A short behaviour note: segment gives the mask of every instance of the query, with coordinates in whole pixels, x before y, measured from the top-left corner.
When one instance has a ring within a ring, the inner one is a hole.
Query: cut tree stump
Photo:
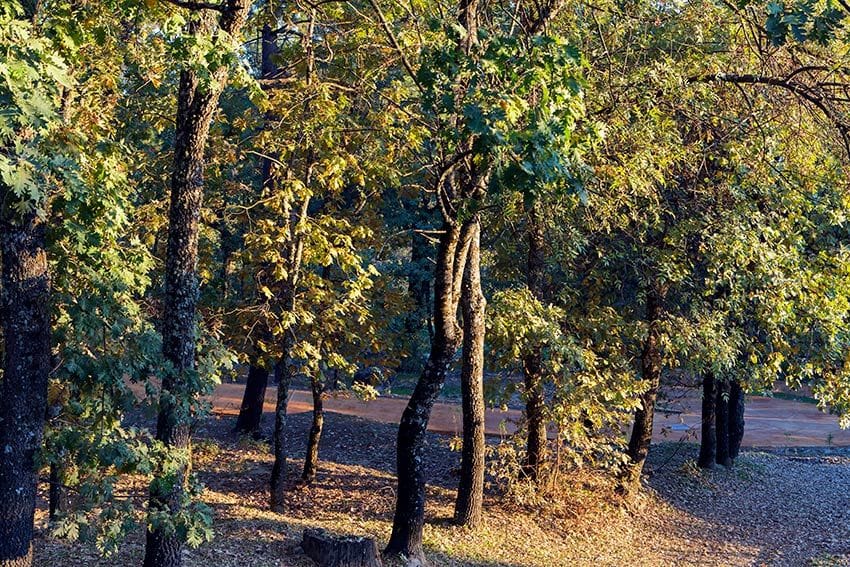
[[[366,537],[350,536],[335,536],[322,529],[304,529],[301,546],[305,553],[321,567],[382,567],[378,546],[374,539]]]

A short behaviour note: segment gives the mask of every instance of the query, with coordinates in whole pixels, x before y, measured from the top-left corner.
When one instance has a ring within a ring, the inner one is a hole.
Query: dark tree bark
[[[303,534],[301,546],[305,553],[309,557],[321,567],[383,567],[375,540],[371,538],[351,536],[345,537],[334,536],[322,529],[306,529]]]
[[[523,358],[523,366],[526,422],[528,431],[524,472],[529,478],[535,481],[539,479],[546,459],[547,439],[545,414],[546,410],[543,369],[542,347],[536,346],[531,354]],[[545,266],[545,236],[544,227],[539,214],[539,204],[535,203],[529,210],[527,223],[528,251],[526,271],[528,289],[538,301],[546,301]]]
[[[287,463],[288,451],[287,404],[292,376],[292,371],[287,358],[282,358],[275,366],[275,379],[278,387],[275,416],[275,428],[273,440],[275,458],[270,481],[270,506],[272,511],[282,514],[285,510],[285,491],[287,472]],[[285,340],[284,348],[289,349],[289,340]]]
[[[423,328],[427,329],[430,338],[433,333],[433,327],[431,319],[431,307],[429,298],[431,289],[431,282],[427,272],[430,256],[430,247],[427,239],[417,231],[413,229],[411,240],[411,261],[407,272],[408,293],[413,302],[414,308],[409,311],[405,318],[405,330],[410,348],[409,353],[400,362],[399,371],[421,371],[422,364],[418,338]]]
[[[745,401],[745,396],[739,381],[733,381],[730,386],[729,419],[729,426],[728,430],[729,438],[729,456],[733,461],[738,457],[744,433],[745,421],[744,423]]]
[[[662,366],[660,348],[660,325],[663,314],[662,303],[665,293],[653,286],[647,293],[646,308],[646,320],[649,326],[648,333],[641,356],[641,369],[642,379],[648,381],[648,389],[641,397],[641,408],[635,412],[635,419],[629,442],[628,451],[630,462],[625,472],[623,488],[627,490],[637,485],[650,449],[654,419],[654,411],[660,384]]]
[[[722,380],[717,382],[716,395],[716,428],[717,442],[716,463],[728,467],[732,466],[732,460],[730,454],[729,431],[729,406],[730,384],[727,380]]]
[[[474,528],[481,523],[485,464],[485,409],[483,383],[486,299],[481,288],[480,265],[480,223],[476,222],[470,242],[461,295],[461,307],[463,315],[463,346],[461,379],[463,415],[463,440],[460,478],[453,520],[458,525]]]
[[[49,513],[49,519],[51,522],[57,520],[61,514],[65,514],[72,509],[73,500],[69,494],[69,490],[66,484],[67,480],[65,465],[57,463],[51,463],[49,469],[48,509]]]
[[[398,483],[392,533],[385,552],[388,556],[401,555],[425,563],[422,545],[422,535],[424,523],[425,481],[423,466],[424,439],[431,410],[444,382],[447,370],[460,344],[460,330],[457,324],[457,312],[459,297],[459,284],[465,266],[469,228],[467,224],[460,230],[455,223],[445,221],[437,250],[434,286],[434,336],[429,357],[402,416],[397,437],[397,473]]]
[[[270,370],[255,362],[250,365],[240,411],[234,428],[238,433],[249,434],[258,439],[261,432],[261,424],[265,398]]]
[[[32,542],[37,480],[36,456],[41,444],[46,416],[48,376],[50,371],[50,282],[45,244],[45,225],[35,214],[28,214],[21,218],[5,210],[0,225],[0,251],[2,259],[0,318],[3,340],[3,374],[0,380],[0,492],[0,567],[28,567],[32,562]],[[6,188],[0,188],[0,197],[6,200]]]
[[[316,477],[318,469],[319,453],[319,447],[323,426],[323,400],[322,398],[324,390],[322,382],[320,378],[316,376],[311,376],[311,385],[313,404],[313,411],[311,427],[309,433],[307,448],[302,476],[302,480],[309,483],[314,481]]]
[[[163,377],[157,423],[157,439],[173,450],[190,452],[190,416],[185,410],[185,402],[197,394],[193,373],[195,369],[196,339],[195,332],[198,291],[197,263],[199,222],[204,188],[205,148],[212,119],[227,76],[227,67],[213,71],[212,80],[205,84],[193,70],[186,68],[181,72],[178,93],[173,172],[171,178],[171,193],[162,322],[163,356],[170,367]],[[190,465],[190,456],[187,461],[169,473],[158,472],[150,488],[149,513],[165,513],[172,517],[180,510]],[[176,530],[160,525],[152,525],[147,532],[144,567],[169,567],[181,565],[183,543]],[[218,28],[225,33],[235,37],[243,25],[250,3],[246,0],[226,0],[222,5]],[[197,33],[214,32],[213,18],[208,13],[201,16],[201,23],[195,24]]]
[[[715,424],[715,405],[716,401],[715,382],[714,375],[708,371],[703,378],[703,390],[701,420],[701,431],[700,452],[698,462],[698,466],[702,468],[714,468],[716,457],[716,444],[717,442]]]

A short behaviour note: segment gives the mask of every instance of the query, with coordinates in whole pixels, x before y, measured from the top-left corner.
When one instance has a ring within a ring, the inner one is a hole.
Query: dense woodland
[[[0,379],[0,567],[31,566],[37,489],[48,486],[52,534],[89,543],[108,556],[135,530],[146,530],[145,566],[180,566],[183,547],[204,545],[216,530],[192,468],[192,436],[216,384],[248,377],[236,430],[263,439],[262,404],[268,386],[278,386],[269,445],[275,466],[266,480],[268,508],[282,514],[288,507],[287,455],[294,437],[310,436],[302,477],[309,483],[321,468],[322,402],[331,391],[369,399],[397,376],[416,376],[397,434],[395,512],[382,555],[426,561],[422,539],[426,516],[425,431],[447,376],[460,376],[463,417],[454,523],[474,530],[481,522],[485,478],[499,465],[496,499],[543,486],[566,470],[593,469],[614,479],[623,498],[640,489],[662,376],[686,376],[703,386],[700,467],[732,466],[742,442],[745,395],[771,389],[775,381],[810,388],[821,407],[850,425],[850,9],[844,0],[457,0],[1,0],[0,7],[0,209],[2,372]],[[485,406],[521,406],[520,431],[495,445],[484,437]],[[287,400],[294,385],[311,390],[315,406],[310,430],[294,429],[287,417]],[[118,487],[129,477],[143,478],[149,492],[141,501],[120,497]]]

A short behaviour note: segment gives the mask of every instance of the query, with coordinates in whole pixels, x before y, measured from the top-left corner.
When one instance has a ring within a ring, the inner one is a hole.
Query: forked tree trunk
[[[730,385],[727,380],[721,380],[717,382],[716,397],[716,426],[717,442],[716,463],[728,467],[732,466],[732,460],[730,454],[729,431],[729,403]]]
[[[715,423],[715,405],[716,401],[715,382],[714,375],[710,372],[706,372],[703,378],[703,387],[701,421],[701,429],[700,452],[698,462],[698,466],[702,468],[714,468],[716,457],[716,443],[717,441]]]
[[[461,470],[453,521],[458,525],[474,528],[481,523],[485,461],[485,410],[483,384],[486,300],[481,289],[480,266],[480,224],[476,222],[470,242],[461,295],[461,307],[463,315],[463,346],[461,379],[463,415],[463,437]]]
[[[423,462],[424,440],[431,410],[444,382],[447,370],[459,345],[460,333],[457,324],[458,294],[454,288],[461,279],[465,263],[467,226],[461,231],[454,223],[444,222],[437,253],[434,286],[434,336],[429,357],[401,418],[397,440],[397,492],[392,533],[384,554],[391,556],[401,555],[425,563],[422,541],[424,523],[425,481]]]
[[[193,70],[186,68],[181,72],[178,93],[173,170],[171,178],[171,194],[163,305],[162,338],[163,357],[170,367],[162,379],[156,438],[178,454],[182,454],[179,464],[168,471],[158,471],[150,487],[149,515],[167,515],[172,521],[181,510],[190,464],[190,417],[185,402],[197,395],[196,381],[192,376],[195,370],[196,339],[195,334],[198,288],[197,265],[199,222],[203,196],[205,159],[204,153],[211,122],[227,76],[227,67],[223,66],[205,81]],[[182,564],[182,538],[169,522],[158,522],[148,527],[144,563],[145,567],[175,567]],[[235,37],[243,25],[249,6],[248,0],[227,0],[222,4],[219,31]],[[202,14],[201,23],[193,24],[199,34],[211,31],[214,24],[209,14]]]
[[[648,382],[648,388],[641,397],[641,408],[636,411],[634,423],[628,446],[628,454],[630,462],[626,469],[622,488],[629,490],[638,485],[650,449],[654,419],[654,411],[660,384],[662,366],[660,348],[660,325],[663,313],[662,303],[664,292],[653,287],[647,292],[646,318],[649,328],[648,333],[641,356],[641,369],[642,379]]]
[[[302,473],[302,480],[309,483],[314,481],[317,475],[319,458],[319,447],[323,426],[323,401],[322,397],[324,388],[321,379],[317,376],[311,376],[311,385],[313,404],[312,422],[310,428],[303,472]]]
[[[261,432],[261,422],[263,413],[265,397],[270,371],[260,364],[255,362],[250,365],[240,411],[234,428],[237,432],[251,435],[258,439]]]
[[[3,338],[3,374],[0,380],[0,525],[0,567],[28,567],[32,562],[32,543],[37,480],[36,457],[41,445],[46,415],[48,377],[50,369],[50,283],[45,245],[45,225],[34,213],[20,219],[7,219],[0,222],[0,252],[2,256],[2,299],[0,303],[0,326]],[[4,188],[0,188],[0,197],[7,198]]]
[[[733,381],[730,387],[729,418],[729,426],[728,430],[729,438],[729,453],[730,459],[734,461],[738,457],[744,433],[745,421],[744,423],[745,401],[745,395],[741,387],[740,381]]]
[[[541,346],[537,345],[530,354],[523,358],[523,369],[526,422],[528,431],[524,472],[529,478],[535,481],[539,479],[546,459],[547,442],[545,393],[543,379],[543,359]],[[538,210],[540,205],[536,203],[529,209],[527,222],[528,250],[526,273],[528,287],[535,299],[542,302],[546,301],[545,276],[545,235],[543,223]]]

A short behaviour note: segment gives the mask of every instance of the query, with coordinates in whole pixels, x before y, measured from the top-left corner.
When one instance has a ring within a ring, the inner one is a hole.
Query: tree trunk
[[[170,522],[150,524],[147,534],[144,567],[175,567],[181,565],[183,541],[171,524],[181,511],[191,459],[190,438],[190,416],[185,404],[198,394],[197,380],[193,376],[195,369],[196,339],[195,333],[198,290],[197,264],[199,223],[203,196],[205,159],[204,153],[210,127],[227,75],[227,66],[222,66],[207,82],[187,67],[181,72],[178,94],[173,171],[171,179],[171,195],[162,318],[162,344],[164,359],[169,366],[162,379],[156,438],[181,456],[181,462],[169,472],[158,471],[150,487],[149,515],[166,515]],[[249,5],[248,0],[227,0],[223,5],[219,25],[221,31],[236,37],[245,19]],[[211,31],[211,18],[205,13],[196,31],[201,34]]]
[[[624,486],[626,490],[630,489],[638,485],[643,468],[650,449],[654,418],[654,410],[660,385],[660,380],[662,367],[659,347],[660,333],[660,326],[663,310],[661,303],[663,299],[664,292],[653,287],[647,294],[646,317],[649,328],[647,337],[641,357],[641,369],[642,379],[648,382],[648,388],[641,398],[641,408],[635,412],[635,418],[627,452],[631,462],[627,467]]]
[[[716,396],[716,428],[717,442],[716,463],[724,466],[729,467],[733,464],[730,454],[729,422],[729,403],[730,385],[728,381],[722,380],[717,383]]]
[[[716,399],[714,375],[708,371],[703,378],[703,390],[701,420],[701,431],[700,452],[698,462],[698,466],[702,468],[714,468],[716,457],[716,441],[717,443],[715,424],[715,405]]]
[[[734,461],[738,457],[744,433],[745,421],[744,423],[745,401],[745,396],[739,381],[733,381],[730,387],[729,418],[729,453],[730,459]]]
[[[334,536],[321,529],[306,529],[303,533],[301,546],[307,556],[317,563],[321,567],[383,567],[375,540],[371,538],[351,536],[345,537]]]
[[[287,357],[283,357],[275,366],[275,378],[278,386],[275,416],[275,428],[273,441],[275,458],[270,481],[271,510],[282,514],[285,510],[285,489],[287,473],[287,458],[288,454],[287,447],[288,434],[287,425],[287,404],[292,375],[292,370]],[[289,348],[287,339],[284,346],[288,353]]]
[[[262,415],[270,370],[255,362],[250,365],[239,415],[234,430],[240,433],[249,434],[256,438],[260,438]]]
[[[461,295],[461,305],[463,316],[463,344],[461,380],[463,413],[463,440],[460,478],[453,520],[458,525],[474,528],[481,524],[485,460],[485,410],[483,384],[486,300],[481,289],[480,266],[480,223],[476,222],[471,238]]]
[[[546,409],[543,370],[542,346],[536,345],[531,353],[523,358],[523,366],[526,422],[528,431],[524,472],[530,479],[537,481],[540,477],[546,458],[547,440],[545,415]],[[527,285],[534,298],[542,302],[546,302],[545,267],[545,234],[543,224],[539,214],[539,204],[535,203],[529,210],[527,223],[528,238],[527,275]]]
[[[52,522],[58,519],[61,514],[65,514],[72,509],[72,499],[70,498],[68,489],[66,485],[67,479],[65,468],[67,465],[56,463],[51,463],[49,469],[48,510],[49,511],[48,518]]]
[[[425,483],[424,471],[422,466],[425,435],[431,410],[444,382],[447,370],[459,345],[460,333],[457,323],[458,295],[454,289],[463,272],[465,263],[467,226],[460,230],[454,223],[444,222],[437,252],[434,285],[434,334],[429,357],[401,418],[397,440],[397,492],[392,533],[384,553],[390,556],[399,555],[425,563],[422,545],[422,535],[424,523]]]
[[[323,428],[323,385],[321,379],[317,376],[311,376],[311,386],[313,402],[313,414],[311,428],[310,428],[304,467],[302,474],[302,480],[309,483],[315,480],[318,468],[319,448],[320,440]]]
[[[0,380],[0,492],[0,567],[23,567],[31,565],[33,528],[37,480],[37,453],[40,449],[46,416],[48,377],[50,370],[50,282],[45,244],[45,225],[33,212],[18,220],[4,220],[0,225],[0,251],[2,258],[0,317],[3,340],[3,374]]]

